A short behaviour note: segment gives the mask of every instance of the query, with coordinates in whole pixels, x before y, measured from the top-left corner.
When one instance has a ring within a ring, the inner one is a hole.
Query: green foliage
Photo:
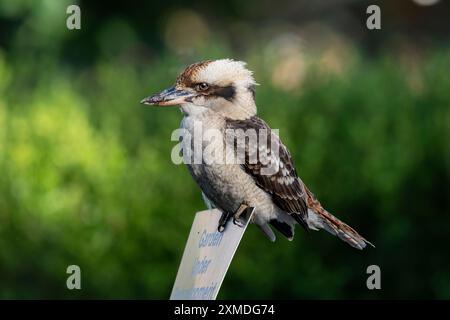
[[[39,62],[28,59],[10,61],[0,54],[0,251],[0,298],[168,298],[194,214],[204,208],[198,189],[183,166],[175,166],[170,159],[172,130],[178,127],[181,116],[177,109],[153,109],[139,105],[140,99],[171,84],[183,64],[170,54],[165,54],[144,65],[111,57],[88,68],[73,70],[51,59]],[[378,247],[359,252],[322,231],[306,234],[298,227],[295,241],[289,242],[280,236],[276,243],[269,243],[253,225],[248,229],[224,283],[220,298],[450,298],[450,286],[448,248],[450,229],[448,184],[450,169],[448,141],[450,134],[450,50],[438,48],[418,65],[419,85],[411,83],[411,75],[399,65],[393,55],[371,61],[361,56],[341,75],[325,75],[312,67],[299,90],[285,91],[272,85],[270,72],[255,54],[245,57],[262,85],[257,88],[257,102],[261,116],[274,128],[280,128],[280,135],[292,151],[300,175],[327,208],[359,231]],[[82,271],[82,291],[70,291],[65,288],[66,266],[78,264]],[[366,289],[366,266],[378,264],[382,271],[382,290],[374,292]],[[221,54],[218,48],[211,48],[213,54]]]

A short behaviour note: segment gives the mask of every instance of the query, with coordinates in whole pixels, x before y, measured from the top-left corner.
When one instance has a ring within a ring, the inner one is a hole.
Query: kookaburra
[[[298,176],[290,153],[277,136],[262,119],[257,117],[257,108],[255,102],[255,82],[252,72],[247,69],[244,62],[223,59],[204,61],[190,65],[179,75],[174,86],[159,93],[143,99],[141,103],[148,105],[170,106],[179,105],[184,116],[181,123],[181,128],[192,135],[196,134],[194,128],[200,124],[203,130],[214,129],[222,133],[224,137],[209,143],[201,142],[201,152],[208,148],[216,149],[218,157],[225,157],[223,151],[228,142],[225,137],[226,130],[252,130],[269,132],[267,140],[261,138],[256,145],[246,145],[240,150],[244,153],[244,161],[231,163],[225,161],[201,162],[187,163],[189,171],[201,189],[204,197],[223,213],[222,218],[227,218],[242,211],[243,206],[254,208],[254,213],[251,222],[256,224],[273,242],[276,238],[271,225],[290,240],[294,238],[294,226],[298,223],[308,230],[324,229],[356,248],[363,249],[368,242],[353,229],[326,211]],[[253,157],[254,161],[250,161],[251,156],[268,147],[268,140],[276,149],[266,153],[266,161],[262,161],[261,156]],[[238,146],[233,142],[231,150],[237,153]],[[267,170],[269,165],[276,164],[276,170]]]

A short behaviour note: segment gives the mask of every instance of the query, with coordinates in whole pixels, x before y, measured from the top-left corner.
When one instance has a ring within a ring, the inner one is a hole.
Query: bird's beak
[[[140,103],[147,105],[152,105],[167,106],[178,105],[190,102],[189,99],[195,95],[190,92],[178,89],[175,87],[171,87],[157,94],[144,98]]]

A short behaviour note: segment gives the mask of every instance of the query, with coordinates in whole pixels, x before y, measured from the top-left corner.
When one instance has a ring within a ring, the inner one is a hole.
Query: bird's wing
[[[247,133],[250,128],[255,131],[258,139],[256,144],[247,139],[244,147],[239,148],[235,140],[234,147],[236,151],[245,150],[245,162],[243,165],[244,170],[253,177],[258,186],[271,195],[275,204],[280,208],[288,213],[300,224],[307,230],[307,206],[305,200],[305,192],[303,183],[297,175],[292,158],[287,148],[283,144],[279,138],[262,119],[255,116],[245,120],[233,120],[227,119],[227,129],[233,129],[236,133],[240,129]]]

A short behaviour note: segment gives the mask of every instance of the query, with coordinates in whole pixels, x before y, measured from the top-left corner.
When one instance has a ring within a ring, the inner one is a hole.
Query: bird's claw
[[[245,226],[245,221],[242,221],[241,217],[244,212],[249,209],[253,209],[243,202],[235,213],[234,212],[233,219],[233,223],[238,226],[242,228]],[[219,221],[218,228],[218,232],[222,233],[225,229],[226,224],[231,217],[231,213],[227,212],[222,212],[222,215]]]
[[[219,221],[218,228],[218,232],[222,233],[225,229],[225,226],[229,219],[231,215],[231,214],[227,212],[223,212],[221,217]]]
[[[249,208],[247,204],[243,203],[242,203],[236,212],[233,217],[233,223],[238,226],[242,228],[245,224],[240,218],[243,213]]]
[[[244,228],[244,223],[242,222],[241,221],[239,218],[233,217],[233,223],[238,226],[242,228],[243,226]]]

